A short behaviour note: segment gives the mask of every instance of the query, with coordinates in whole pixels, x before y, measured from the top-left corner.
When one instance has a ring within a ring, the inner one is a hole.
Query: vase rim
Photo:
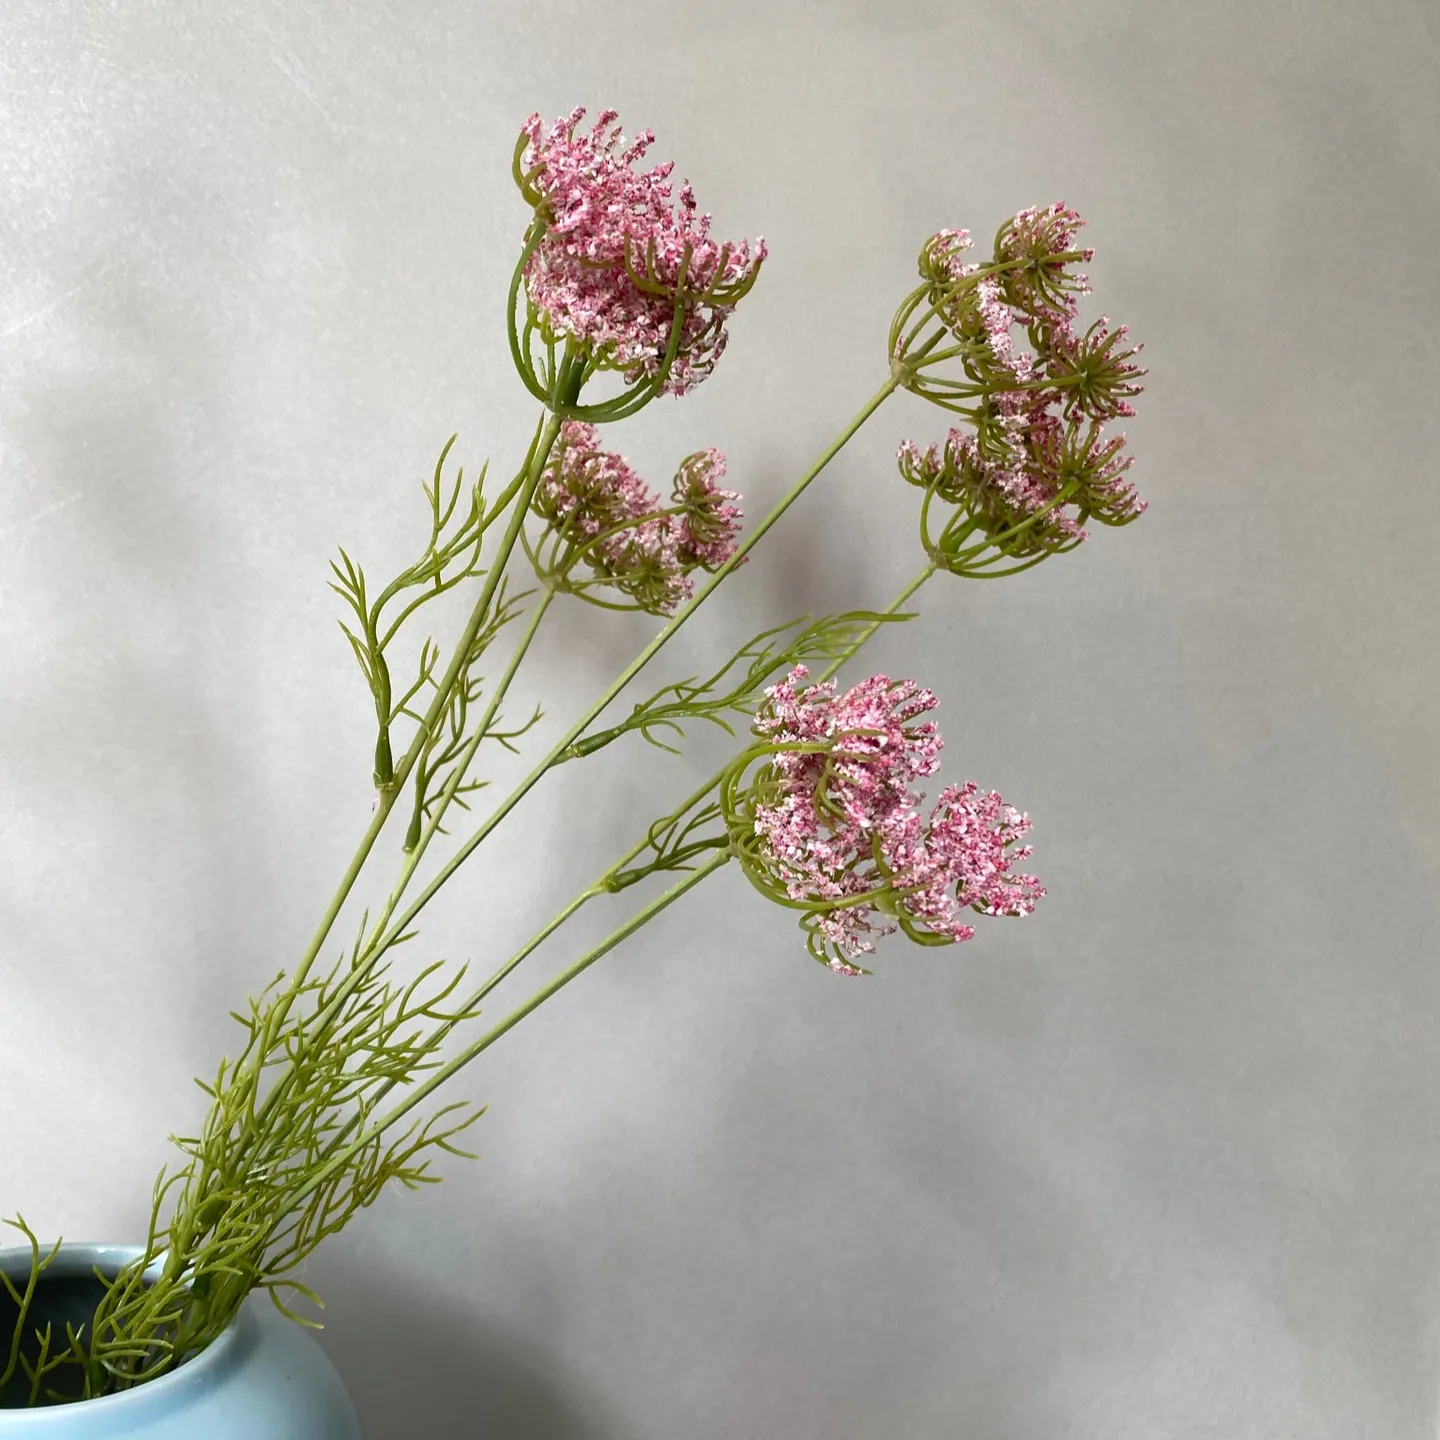
[[[48,1425],[57,1429],[72,1422],[79,1412],[140,1420],[147,1410],[167,1405],[175,1391],[213,1383],[226,1366],[243,1328],[254,1321],[243,1309],[235,1321],[203,1351],[163,1375],[128,1390],[65,1404],[0,1410],[0,1436],[26,1428],[40,1435]],[[145,1246],[95,1242],[62,1242],[46,1274],[58,1278],[64,1275],[91,1275],[94,1266],[119,1267],[145,1253]],[[32,1252],[29,1246],[0,1247],[0,1270],[22,1263],[28,1273]],[[41,1255],[48,1253],[50,1245],[40,1245]]]

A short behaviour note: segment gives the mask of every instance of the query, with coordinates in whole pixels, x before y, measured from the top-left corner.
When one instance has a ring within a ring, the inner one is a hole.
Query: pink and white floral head
[[[1045,320],[1063,324],[1075,316],[1078,296],[1091,293],[1088,278],[1074,269],[1075,264],[1092,262],[1095,251],[1088,247],[1075,247],[1075,237],[1086,221],[1062,201],[1049,206],[1024,208],[1000,228],[993,247],[998,276],[1007,303],[1028,321]]]
[[[959,359],[968,377],[979,385],[993,380],[1029,383],[1042,374],[1052,352],[1082,359],[1087,366],[1123,365],[1140,347],[1117,354],[1112,341],[1094,327],[1078,342],[1071,329],[1081,296],[1091,293],[1088,278],[1075,267],[1093,259],[1094,249],[1075,246],[1075,235],[1086,223],[1076,211],[1060,201],[1049,206],[1024,208],[998,229],[992,259],[982,264],[966,257],[973,247],[968,230],[944,229],[929,238],[921,248],[918,268],[923,284],[902,306],[892,330],[892,358],[910,359],[927,327],[936,318],[959,344]],[[1018,348],[1010,332],[1017,325],[1028,332],[1034,355]],[[920,394],[926,390],[911,373],[904,378]],[[1145,374],[1131,365],[1120,377]],[[944,348],[947,359],[954,355],[954,346]]]
[[[1029,828],[1029,819],[973,784],[947,787],[927,819],[914,782],[936,772],[942,741],[933,722],[920,718],[936,707],[935,695],[912,682],[876,675],[838,696],[833,682],[803,686],[809,672],[801,665],[769,690],[753,724],[757,742],[732,765],[720,792],[734,850],[752,883],[770,897],[799,912],[811,954],[839,974],[865,974],[857,959],[874,950],[874,940],[898,929],[922,945],[946,944],[973,938],[974,927],[961,918],[966,910],[989,915],[1027,915],[1045,892],[1033,875],[1012,873],[1012,865],[1029,857],[1030,847],[1014,848]]]
[[[693,594],[692,574],[696,569],[716,570],[734,555],[742,517],[736,492],[718,487],[725,473],[724,455],[712,448],[686,458],[675,477],[673,503],[668,507],[620,454],[602,448],[595,425],[566,420],[532,499],[532,511],[545,521],[545,531],[530,553],[538,574],[557,588],[599,605],[669,615]]]
[[[1090,292],[1088,280],[1073,267],[1094,257],[1092,249],[1075,247],[1075,235],[1085,222],[1073,209],[1059,203],[1021,211],[999,229],[991,262],[983,266],[961,258],[971,247],[966,231],[941,230],[922,247],[919,266],[929,311],[911,310],[932,315],[944,329],[924,346],[909,337],[897,372],[912,390],[966,419],[972,429],[952,428],[943,444],[922,448],[906,439],[896,455],[902,477],[927,492],[921,518],[922,542],[935,565],[955,573],[976,576],[1008,575],[1081,543],[1090,517],[1108,525],[1126,525],[1146,509],[1126,477],[1133,458],[1123,452],[1125,434],[1104,434],[1103,425],[1130,415],[1145,372],[1134,360],[1142,346],[1126,346],[1127,327],[1110,330],[1107,316],[1076,334],[1077,297]],[[949,379],[930,374],[931,355],[957,360],[965,378]],[[936,529],[933,512],[936,501],[958,508]]]
[[[986,451],[975,434],[953,427],[943,443],[922,450],[911,441],[901,441],[896,457],[901,476],[927,493],[921,516],[922,542],[935,565],[952,573],[981,577],[1012,573],[1051,555],[1072,549],[1086,538],[1085,523],[1092,519],[1111,527],[1130,523],[1148,508],[1126,476],[1134,457],[1125,451],[1125,434],[1105,435],[1099,422],[1039,415],[1001,446]],[[934,500],[957,507],[938,529],[931,524]]]
[[[711,447],[685,458],[677,470],[672,489],[672,498],[678,510],[681,558],[691,565],[713,572],[727,563],[736,551],[743,515],[736,502],[740,499],[739,492],[720,487],[727,471],[725,457],[718,449]]]
[[[1144,391],[1138,381],[1148,373],[1132,360],[1144,347],[1140,344],[1125,346],[1129,327],[1122,325],[1110,331],[1108,316],[1102,316],[1079,336],[1068,327],[1046,327],[1041,348],[1045,376],[1059,393],[1058,401],[1067,419],[1082,417],[1099,422],[1132,417],[1137,413],[1128,401]]]
[[[968,230],[944,229],[929,238],[921,248],[918,269],[926,285],[921,290],[936,315],[969,352],[965,357],[967,371],[973,374],[975,368],[1008,367],[1016,362],[1010,332],[1015,316],[1006,301],[999,278],[990,270],[963,258],[973,247]],[[913,344],[914,336],[907,339],[905,348]]]
[[[767,251],[762,240],[719,243],[711,234],[711,216],[700,212],[689,182],[672,186],[673,161],[644,170],[637,167],[655,140],[647,129],[626,143],[613,110],[603,111],[587,131],[579,127],[586,111],[581,107],[546,128],[538,114],[527,120],[516,151],[516,180],[537,216],[523,265],[523,283],[533,323],[547,342],[566,341],[581,349],[594,365],[619,371],[640,398],[656,393],[685,394],[710,373],[727,343],[726,319],[754,283]],[[516,350],[523,372],[528,359]]]

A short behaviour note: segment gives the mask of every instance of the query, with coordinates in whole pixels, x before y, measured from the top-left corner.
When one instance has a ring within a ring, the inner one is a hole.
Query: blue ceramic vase
[[[131,1390],[79,1403],[23,1409],[0,1407],[0,1440],[237,1440],[364,1440],[360,1425],[338,1374],[307,1330],[279,1315],[266,1299],[251,1298],[230,1328],[207,1349],[170,1373]],[[102,1294],[93,1267],[111,1272],[141,1253],[138,1247],[66,1244],[44,1273],[31,1318],[53,1316],[62,1335],[64,1321],[92,1308]],[[29,1249],[0,1249],[0,1268],[23,1289],[31,1265]],[[1,1349],[8,1351],[14,1309],[0,1290],[9,1312],[0,1328]]]

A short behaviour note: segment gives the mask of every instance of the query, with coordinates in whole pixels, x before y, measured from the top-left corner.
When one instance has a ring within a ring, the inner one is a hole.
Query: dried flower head
[[[524,270],[526,294],[547,337],[568,337],[588,348],[601,365],[621,372],[628,383],[652,380],[666,393],[684,394],[709,375],[726,344],[726,318],[754,282],[767,251],[762,240],[719,243],[710,235],[711,216],[700,213],[688,181],[675,193],[670,181],[673,161],[643,171],[635,168],[655,139],[648,129],[626,144],[612,110],[603,111],[589,131],[579,131],[583,107],[545,129],[538,114],[526,122],[521,189],[546,226]]]
[[[972,784],[947,788],[927,820],[921,816],[914,781],[936,772],[942,742],[933,722],[919,718],[936,707],[935,695],[912,682],[876,675],[838,696],[833,682],[802,687],[808,673],[801,665],[768,691],[754,722],[763,763],[745,788],[737,785],[749,762],[742,757],[724,802],[742,864],[756,887],[800,911],[812,953],[838,973],[860,975],[855,959],[874,950],[874,939],[899,929],[920,943],[939,944],[970,939],[975,929],[959,917],[967,909],[993,915],[1029,914],[1044,891],[1033,876],[1009,873],[1012,864],[1029,856],[1029,848],[1012,849],[1030,826],[1028,819]]]

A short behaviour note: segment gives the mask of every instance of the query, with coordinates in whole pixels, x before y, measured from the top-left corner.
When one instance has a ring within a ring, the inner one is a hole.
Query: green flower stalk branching
[[[375,710],[374,812],[306,949],[234,1015],[241,1043],[200,1085],[208,1108],[194,1135],[171,1136],[181,1158],[156,1178],[143,1254],[111,1276],[91,1323],[56,1334],[29,1322],[54,1253],[18,1218],[30,1261],[26,1284],[0,1274],[16,1322],[0,1374],[0,1403],[43,1404],[113,1394],[165,1374],[213,1342],[257,1290],[302,1325],[322,1303],[301,1277],[310,1255],[388,1187],[435,1184],[440,1156],[466,1156],[465,1135],[484,1111],[464,1099],[422,1107],[528,1014],[733,859],[761,893],[800,914],[812,955],[850,976],[876,936],[897,928],[921,945],[953,944],[974,932],[961,913],[1028,914],[1042,888],[1010,870],[1029,820],[972,785],[948,787],[928,821],[916,813],[910,781],[935,769],[931,692],[877,675],[837,696],[833,678],[884,625],[914,618],[907,605],[938,570],[974,579],[1010,575],[1079,544],[1085,519],[1125,525],[1144,509],[1122,478],[1129,462],[1100,427],[1130,410],[1139,372],[1121,329],[1074,332],[1078,217],[1064,207],[1022,212],[1000,229],[991,261],[965,264],[966,232],[942,231],[921,249],[920,283],[895,312],[880,387],[763,519],[746,531],[718,449],[695,450],[678,465],[668,501],[650,489],[601,434],[663,395],[683,396],[710,375],[726,345],[728,320],[759,278],[764,242],[716,242],[685,185],[674,198],[665,167],[638,169],[651,137],[625,142],[608,111],[585,133],[579,110],[546,129],[532,116],[515,147],[513,178],[531,214],[508,294],[505,326],[520,384],[543,408],[521,465],[494,495],[488,465],[446,481],[452,435],[424,486],[429,532],[417,558],[377,591],[346,549],[332,565],[332,585],[350,612],[341,624]],[[667,683],[608,726],[602,717],[891,397],[906,389],[970,427],[927,449],[901,444],[900,475],[920,490],[921,569],[882,612],[860,609],[765,628],[712,670]],[[696,724],[736,737],[740,751],[608,865],[475,988],[467,965],[429,959],[399,979],[392,952],[417,940],[420,913],[547,774],[632,735],[674,754]],[[419,880],[433,847],[491,781],[478,763],[487,742],[518,754],[541,709],[509,724],[504,706],[556,600],[652,614],[664,623],[509,792]],[[481,1021],[489,996],[586,907],[632,893],[642,897],[631,914],[498,1021]],[[474,596],[445,664],[426,606],[448,594]],[[332,934],[364,878],[381,895],[336,954]],[[389,888],[374,884],[381,837],[398,805],[403,829]],[[1009,332],[1019,325],[1035,353],[1018,351]]]
[[[594,732],[572,743],[555,763],[590,755],[628,733],[637,732],[657,748],[679,754],[675,746],[660,738],[661,731],[683,740],[686,722],[705,721],[732,736],[736,733],[728,717],[750,717],[762,698],[768,681],[797,665],[848,658],[885,623],[912,619],[911,614],[853,611],[806,623],[809,617],[759,632],[710,676],[673,682],[634,706],[630,715],[615,725]],[[778,640],[788,632],[795,632],[783,644]]]
[[[399,698],[394,696],[387,650],[404,624],[428,602],[481,573],[479,562],[487,519],[484,504],[485,468],[468,492],[468,503],[450,534],[463,486],[463,467],[446,494],[442,491],[442,469],[457,436],[452,435],[441,452],[432,481],[423,487],[431,510],[431,534],[422,557],[392,580],[372,602],[368,597],[364,573],[341,548],[331,587],[347,601],[355,616],[355,628],[340,622],[375,701],[378,730],[375,755],[374,784],[381,793],[393,787],[395,774],[390,729],[402,714],[420,723],[421,717],[409,707],[431,679],[439,650],[428,637],[421,648],[417,678]],[[386,607],[397,600],[403,602],[393,619],[386,615]]]

